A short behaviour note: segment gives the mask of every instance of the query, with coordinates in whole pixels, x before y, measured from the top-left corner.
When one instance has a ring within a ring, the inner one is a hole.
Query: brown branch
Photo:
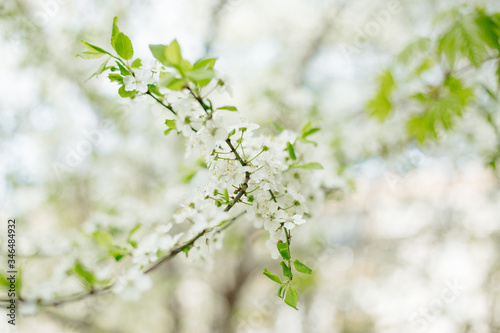
[[[209,228],[203,230],[190,240],[174,249],[169,252],[169,254],[159,260],[152,266],[144,271],[145,275],[151,272],[157,268],[163,263],[169,260],[179,253],[183,251],[185,248],[190,247],[194,244],[194,242],[205,234],[209,231],[213,230],[213,228]]]

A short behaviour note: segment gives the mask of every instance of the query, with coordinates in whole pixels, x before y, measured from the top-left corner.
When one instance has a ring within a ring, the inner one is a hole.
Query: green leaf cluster
[[[406,134],[418,143],[423,144],[427,141],[437,139],[439,131],[449,131],[453,129],[457,119],[461,117],[466,109],[476,100],[475,95],[474,84],[466,83],[461,77],[462,72],[480,68],[485,61],[495,59],[500,60],[500,13],[489,14],[481,7],[472,8],[472,10],[462,10],[457,7],[441,15],[439,21],[442,31],[436,38],[421,37],[410,43],[396,56],[394,65],[382,72],[377,79],[377,90],[374,96],[366,103],[366,108],[370,116],[382,122],[386,121],[395,112],[394,95],[399,87],[407,87],[410,82],[418,83],[410,86],[420,87],[415,91],[405,91],[406,96],[401,96],[405,106],[403,117],[406,128]],[[438,68],[434,73],[440,72],[444,74],[441,83],[430,85],[422,85],[426,80],[424,76],[428,71]],[[495,73],[500,86],[500,66]],[[404,73],[396,78],[393,73]]]
[[[280,284],[280,287],[278,291],[277,296],[284,300],[285,303],[295,309],[297,309],[297,304],[299,299],[297,291],[292,285],[293,275],[289,244],[280,240],[277,244],[277,248],[283,260],[280,263],[283,275],[285,278],[283,282],[277,275],[270,272],[268,269],[264,268],[263,274],[276,283]],[[311,274],[312,270],[307,266],[296,259],[293,262],[293,266],[297,272],[305,274]]]

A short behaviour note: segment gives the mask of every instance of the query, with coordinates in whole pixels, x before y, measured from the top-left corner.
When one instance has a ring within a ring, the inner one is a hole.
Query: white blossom
[[[148,84],[153,84],[155,81],[153,74],[149,69],[144,68],[134,69],[134,75],[126,75],[123,79],[125,86],[125,91],[132,91],[136,90],[142,93],[146,93],[148,90]]]
[[[118,278],[113,286],[112,291],[115,293],[120,295],[124,300],[128,300],[133,301],[138,300],[143,292],[149,290],[152,286],[152,282],[149,276],[145,275],[141,270],[136,267],[130,268],[125,275]]]

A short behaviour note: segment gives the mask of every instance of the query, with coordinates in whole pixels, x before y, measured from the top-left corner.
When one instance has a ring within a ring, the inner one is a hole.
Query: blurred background
[[[0,101],[0,219],[16,218],[18,223],[17,241],[23,273],[23,293],[43,297],[55,282],[65,292],[79,283],[58,281],[68,256],[93,257],[93,249],[76,246],[77,231],[92,232],[97,226],[117,229],[166,221],[203,175],[195,161],[184,159],[182,140],[174,135],[163,136],[165,111],[144,101],[124,102],[116,93],[117,88],[104,77],[84,82],[100,63],[74,57],[82,51],[81,38],[101,46],[109,45],[112,18],[118,15],[120,28],[131,38],[136,56],[151,60],[147,44],[166,43],[177,37],[186,58],[194,60],[207,55],[218,57],[217,70],[232,87],[232,95],[221,95],[219,100],[234,105],[251,121],[259,123],[263,132],[274,133],[273,122],[298,131],[309,119],[319,126],[317,158],[326,168],[318,176],[327,186],[328,198],[294,236],[295,252],[315,273],[297,280],[299,312],[289,307],[275,297],[275,287],[262,273],[262,267],[277,268],[264,244],[268,236],[245,219],[228,230],[221,249],[213,249],[213,263],[206,265],[180,255],[152,275],[154,286],[139,301],[126,302],[113,294],[103,294],[70,304],[39,309],[36,314],[25,310],[19,319],[18,332],[174,332],[178,333],[239,332],[341,333],[390,332],[500,332],[500,264],[499,260],[500,202],[498,172],[487,165],[486,155],[498,145],[497,134],[477,112],[468,112],[453,131],[422,147],[408,141],[398,122],[378,123],[366,115],[365,104],[375,91],[375,78],[401,49],[416,36],[434,36],[433,19],[440,12],[460,3],[456,1],[281,0],[87,1],[48,0],[44,1],[8,0],[0,3],[0,88],[3,92]],[[497,69],[493,63],[472,75],[492,81],[488,74]],[[481,2],[491,11],[500,11],[500,3],[494,0]],[[498,121],[498,104],[489,106]],[[0,330],[7,331],[6,320],[1,319]],[[2,252],[7,248],[2,230]]]

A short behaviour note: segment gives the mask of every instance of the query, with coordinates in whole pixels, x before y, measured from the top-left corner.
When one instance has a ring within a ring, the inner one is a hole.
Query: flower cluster
[[[193,155],[201,158],[208,172],[205,183],[172,216],[172,223],[157,224],[142,234],[139,241],[134,240],[139,224],[128,233],[126,245],[119,245],[107,231],[95,230],[92,234],[100,244],[107,248],[111,256],[117,261],[130,256],[131,265],[124,275],[117,278],[107,287],[129,299],[135,299],[152,285],[151,280],[146,275],[164,261],[182,252],[196,250],[199,257],[209,259],[209,249],[222,237],[213,237],[222,233],[245,212],[258,228],[263,227],[270,235],[267,245],[271,250],[272,258],[281,258],[284,280],[264,269],[264,274],[280,285],[279,295],[286,303],[295,308],[298,300],[297,293],[292,285],[293,270],[310,275],[311,270],[298,260],[292,261],[290,253],[291,230],[304,223],[308,212],[306,199],[300,189],[308,182],[309,192],[319,192],[319,188],[312,188],[306,176],[311,170],[323,168],[319,163],[307,162],[305,153],[313,144],[306,138],[319,130],[309,124],[298,133],[280,128],[278,135],[264,135],[259,133],[259,125],[247,121],[237,114],[234,106],[215,106],[210,97],[213,91],[227,89],[225,82],[217,76],[214,70],[216,59],[212,58],[201,59],[193,64],[183,58],[179,44],[175,40],[168,45],[149,45],[155,60],[144,66],[140,58],[133,59],[133,48],[129,38],[119,31],[115,17],[111,39],[111,44],[117,54],[83,41],[87,51],[80,54],[81,58],[92,59],[103,57],[108,58],[93,75],[97,76],[107,71],[109,80],[119,85],[120,97],[134,99],[139,96],[150,98],[170,112],[170,116],[165,121],[167,128],[164,134],[175,133],[185,138],[187,155]],[[87,287],[94,293],[97,281],[85,266],[81,265],[73,272],[86,282]],[[114,60],[114,65],[107,65],[110,60]],[[102,279],[104,285],[110,279]]]

